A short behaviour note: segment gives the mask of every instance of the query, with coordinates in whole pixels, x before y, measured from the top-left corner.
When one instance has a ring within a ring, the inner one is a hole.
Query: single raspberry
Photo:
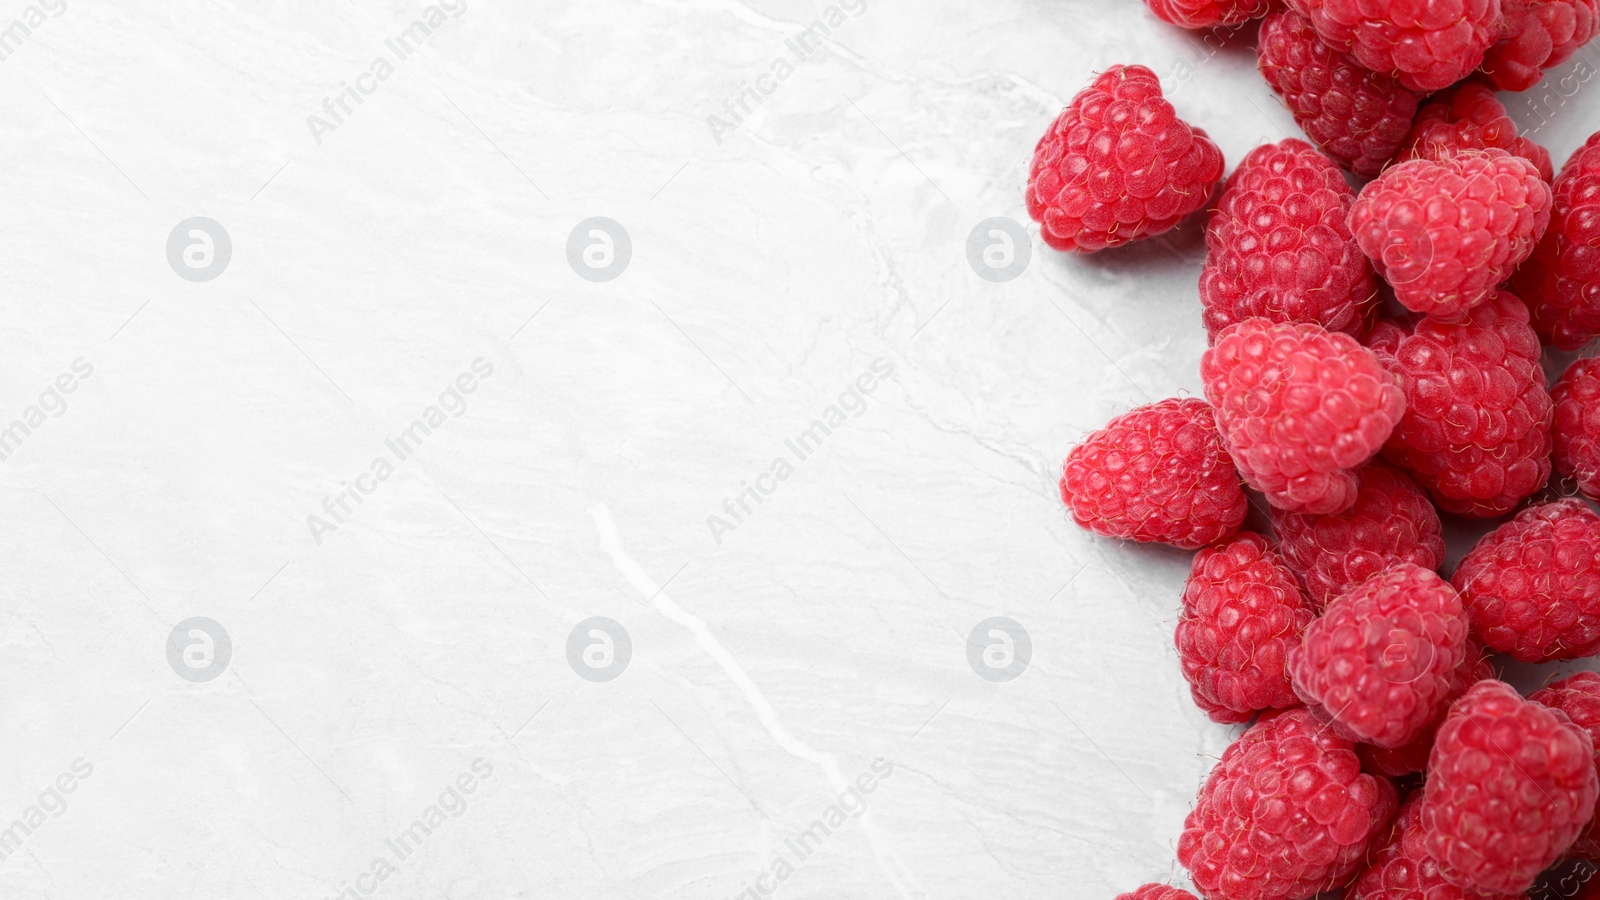
[[[1289,650],[1289,667],[1295,692],[1342,736],[1386,748],[1402,748],[1439,717],[1456,671],[1466,658],[1468,630],[1457,591],[1432,571],[1410,563],[1397,563],[1335,598],[1306,630],[1300,643]]]
[[[1552,683],[1530,695],[1528,699],[1565,713],[1574,724],[1588,732],[1597,749],[1597,760],[1600,760],[1600,673],[1583,671]],[[1586,858],[1593,859],[1600,855],[1600,814],[1591,820],[1574,845],[1574,852]],[[1595,812],[1600,813],[1600,801]]]
[[[1568,849],[1593,813],[1599,791],[1591,737],[1560,712],[1523,699],[1511,686],[1494,679],[1476,683],[1452,708],[1439,732],[1429,763],[1421,815],[1424,846],[1446,880],[1460,887],[1477,892],[1513,894],[1527,890],[1541,871]]]
[[[1408,309],[1451,320],[1490,297],[1532,251],[1549,222],[1552,192],[1532,163],[1499,149],[1461,152],[1442,159],[1416,159],[1393,166],[1362,189],[1350,211],[1350,228],[1360,246],[1394,290],[1397,299]]]
[[[1308,19],[1292,11],[1273,12],[1262,23],[1258,41],[1258,68],[1310,139],[1342,166],[1363,177],[1373,177],[1381,171],[1405,140],[1422,94],[1402,86],[1391,76],[1370,71],[1347,54],[1328,46],[1317,36]]]
[[[1304,582],[1313,604],[1320,611],[1332,598],[1396,562],[1408,562],[1436,571],[1445,558],[1439,516],[1424,492],[1402,472],[1376,460],[1358,472],[1358,493],[1353,507],[1339,514],[1319,515],[1273,512],[1273,523],[1283,556]]]
[[[1486,50],[1500,37],[1503,19],[1499,0],[1445,0],[1429,3],[1409,3],[1396,0],[1288,0],[1288,6],[1308,18],[1322,39],[1334,47],[1351,53],[1359,63],[1376,72],[1394,73],[1403,86],[1425,92],[1441,90],[1464,78],[1481,64]]]
[[[1197,704],[1217,723],[1247,722],[1257,711],[1298,705],[1286,667],[1286,657],[1314,615],[1295,578],[1267,537],[1243,532],[1224,544],[1201,550],[1195,557],[1182,599],[1182,610],[1175,637],[1182,670]]]
[[[1309,323],[1275,323],[1263,318],[1249,318],[1224,330],[1202,358],[1201,375],[1226,445],[1246,482],[1266,494],[1270,503],[1287,511],[1326,514],[1347,510],[1357,495],[1357,478],[1354,471],[1379,450],[1404,412],[1404,397],[1396,380],[1383,368],[1377,357],[1350,337]]]
[[[1387,460],[1408,470],[1442,511],[1483,518],[1503,515],[1545,485],[1549,475],[1551,404],[1540,362],[1540,344],[1528,322],[1528,310],[1513,294],[1505,292],[1473,309],[1464,321],[1450,324],[1425,317],[1408,331],[1390,322],[1375,326],[1367,342],[1402,380],[1407,400],[1406,413],[1383,451]]]
[[[1244,520],[1248,504],[1232,461],[1224,449],[1210,404],[1196,398],[1172,398],[1126,412],[1074,448],[1066,459],[1059,485],[1062,497],[1077,525],[1103,535],[1144,542],[1162,542],[1193,550],[1233,535]]]
[[[1532,162],[1545,182],[1550,182],[1553,176],[1552,160],[1547,149],[1521,134],[1491,88],[1473,79],[1431,97],[1420,110],[1396,161],[1426,158],[1443,159],[1463,150],[1501,149]]]
[[[1055,250],[1092,252],[1169,231],[1185,216],[1207,205],[1224,170],[1223,154],[1204,132],[1178,119],[1172,105],[1163,96],[1157,75],[1145,66],[1113,66],[1073,99],[1038,142],[1030,169],[1026,198],[1029,215],[1041,224],[1042,239]]]
[[[1132,891],[1118,895],[1114,900],[1196,900],[1193,894],[1187,891],[1167,885],[1157,884],[1147,884]]]
[[[1210,900],[1299,900],[1346,884],[1361,865],[1370,840],[1390,822],[1399,803],[1389,780],[1363,773],[1352,743],[1323,726],[1306,709],[1294,709],[1262,719],[1228,747],[1208,777],[1187,820],[1177,848],[1178,861],[1188,869],[1197,888]]]
[[[1600,359],[1591,358],[1576,361],[1566,371],[1551,390],[1554,407],[1553,442],[1553,457],[1555,468],[1562,474],[1575,480],[1580,491],[1591,497],[1600,498]]]
[[[1563,63],[1594,36],[1600,24],[1600,11],[1595,0],[1501,0],[1506,22],[1502,36],[1486,53],[1481,69],[1500,90],[1523,91],[1534,86],[1542,77],[1543,71]]]
[[[1530,259],[1517,273],[1511,287],[1529,302],[1536,331],[1559,349],[1574,351],[1600,332],[1600,132],[1596,132],[1571,156],[1553,183],[1553,212],[1550,223]]]
[[[1293,138],[1254,149],[1229,178],[1207,227],[1208,256],[1199,282],[1204,324],[1212,338],[1225,327],[1254,315],[1277,322],[1304,321],[1359,337],[1378,296],[1371,267],[1350,233],[1345,219],[1355,196],[1337,167],[1309,144]]]
[[[1453,578],[1475,630],[1490,648],[1525,662],[1586,657],[1600,652],[1600,518],[1582,500],[1570,499],[1530,507],[1480,540],[1459,563]]]
[[[1396,778],[1412,773],[1425,771],[1437,732],[1450,706],[1478,681],[1495,678],[1496,674],[1482,645],[1476,638],[1469,637],[1462,664],[1452,673],[1449,690],[1437,718],[1409,743],[1397,748],[1381,748],[1368,744],[1360,744],[1357,749],[1364,766],[1370,771]]]
[[[1235,26],[1267,14],[1271,5],[1271,0],[1145,0],[1147,4],[1157,17],[1168,23],[1190,29],[1202,29]]]
[[[1410,793],[1400,807],[1389,838],[1374,855],[1370,865],[1346,893],[1347,900],[1525,900],[1522,894],[1487,895],[1467,892],[1446,880],[1440,873],[1438,864],[1427,853],[1421,819],[1423,793],[1420,789]]]

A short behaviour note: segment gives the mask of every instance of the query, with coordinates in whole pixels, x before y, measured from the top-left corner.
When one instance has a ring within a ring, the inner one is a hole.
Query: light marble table
[[[1220,50],[1156,22],[1138,2],[468,2],[432,9],[395,0],[68,0],[0,4],[5,283],[0,293],[0,894],[7,898],[1102,898],[1174,874],[1173,847],[1194,791],[1231,736],[1193,708],[1170,649],[1187,554],[1091,539],[1065,519],[1053,482],[1072,442],[1130,406],[1199,388],[1196,280],[1204,245],[1195,226],[1122,252],[1070,259],[1032,238],[1020,276],[981,278],[968,259],[969,234],[990,217],[1027,221],[1020,201],[1031,146],[1090,73],[1145,62],[1166,78],[1181,114],[1210,131],[1231,160],[1296,128],[1255,73],[1244,38]],[[1514,99],[1513,109],[1562,160],[1600,120],[1600,92],[1575,77],[1552,115]],[[969,658],[968,633],[1005,616],[1028,636]]]

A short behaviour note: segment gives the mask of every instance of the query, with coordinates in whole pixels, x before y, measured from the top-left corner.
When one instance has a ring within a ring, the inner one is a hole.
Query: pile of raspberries
[[[1025,200],[1046,244],[1063,251],[1096,252],[1167,232],[1205,208],[1207,257],[1197,285],[1209,346],[1200,363],[1205,398],[1171,398],[1126,412],[1070,450],[1059,485],[1072,520],[1098,535],[1196,550],[1176,626],[1175,646],[1195,703],[1215,722],[1246,726],[1204,782],[1175,849],[1197,892],[1208,900],[1300,900],[1336,890],[1347,900],[1496,900],[1524,897],[1552,867],[1600,859],[1600,674],[1581,671],[1525,696],[1497,676],[1496,658],[1538,664],[1600,655],[1600,467],[1600,358],[1578,359],[1551,387],[1542,364],[1546,348],[1570,354],[1600,334],[1600,131],[1556,171],[1548,152],[1518,131],[1494,92],[1526,90],[1600,31],[1600,0],[1145,0],[1156,16],[1179,27],[1239,29],[1259,17],[1258,68],[1309,137],[1256,147],[1223,182],[1224,157],[1204,131],[1180,119],[1150,68],[1114,65],[1074,98],[1036,145]],[[1446,577],[1443,525],[1453,517],[1497,521]],[[1118,900],[1195,900],[1187,889],[1149,883]],[[1241,531],[1253,502],[1260,527]]]

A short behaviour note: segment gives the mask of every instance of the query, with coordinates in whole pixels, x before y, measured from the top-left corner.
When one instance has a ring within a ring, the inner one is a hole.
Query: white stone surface
[[[1065,521],[1053,480],[1069,445],[1127,407],[1198,388],[1197,227],[1099,258],[1070,259],[1038,246],[1023,277],[1000,285],[979,279],[964,260],[968,231],[991,215],[1025,220],[1020,194],[1032,145],[1058,109],[1101,67],[1139,61],[1162,73],[1182,115],[1210,131],[1230,160],[1296,129],[1256,74],[1248,39],[1218,51],[1151,18],[1139,2],[874,1],[835,9],[842,21],[739,128],[715,138],[706,118],[767,71],[827,4],[778,0],[465,1],[405,60],[389,46],[427,7],[395,0],[61,0],[36,7],[6,0],[0,18],[37,22],[0,63],[6,281],[0,296],[0,421],[19,416],[77,361],[93,370],[0,466],[1,824],[52,807],[0,864],[6,899],[338,896],[723,898],[740,894],[861,774],[892,766],[852,817],[781,881],[780,897],[1107,898],[1149,880],[1184,879],[1172,851],[1196,787],[1231,735],[1192,707],[1169,644],[1188,554],[1094,540]],[[706,523],[880,358],[894,367],[853,415],[720,542]],[[315,539],[307,523],[477,360],[493,373],[335,529]],[[1034,644],[1031,668],[1009,684],[978,679],[964,657],[967,632],[995,614],[1023,622]],[[194,215],[222,222],[234,249],[222,276],[199,284],[177,278],[164,253],[173,226]],[[568,632],[597,614],[626,627],[634,656],[617,681],[582,681],[567,662]],[[191,684],[168,667],[167,634],[192,615],[223,624],[233,656],[218,680]],[[594,215],[623,223],[632,262],[611,282],[582,281],[566,261],[568,232]],[[1599,123],[1600,93],[1566,67],[1571,96],[1538,134],[1560,161]],[[387,846],[478,761],[493,772],[404,860]],[[349,81],[374,90],[317,137],[307,120]],[[40,800],[81,759],[73,792]],[[393,71],[358,82],[383,57]]]

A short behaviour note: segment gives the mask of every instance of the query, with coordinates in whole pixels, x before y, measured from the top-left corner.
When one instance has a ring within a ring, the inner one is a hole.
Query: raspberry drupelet
[[[1126,893],[1120,894],[1113,900],[1197,900],[1192,893],[1169,885],[1155,884],[1148,884]]]
[[[1236,26],[1266,14],[1271,6],[1270,0],[1145,0],[1147,4],[1157,17],[1171,24],[1190,29],[1201,29]]]
[[[1258,316],[1277,322],[1301,321],[1360,337],[1379,295],[1370,264],[1354,240],[1345,221],[1355,196],[1336,165],[1304,141],[1290,139],[1257,148],[1248,154],[1228,180],[1206,229],[1208,256],[1199,282],[1204,324],[1210,337],[1247,317]]]
[[[1408,329],[1389,321],[1375,326],[1367,341],[1402,382],[1407,399],[1406,413],[1384,449],[1385,458],[1408,471],[1442,511],[1479,518],[1503,515],[1544,486],[1550,476],[1551,402],[1540,361],[1541,347],[1528,321],[1528,310],[1515,295],[1505,292],[1473,309],[1464,321],[1448,324],[1426,317]]]
[[[1208,203],[1225,168],[1222,153],[1203,131],[1179,120],[1173,107],[1164,97],[1156,74],[1144,66],[1113,66],[1073,99],[1037,143],[1030,170],[1025,200],[1030,217],[1041,223],[1041,236],[1047,245],[1062,251],[1092,252],[1170,231],[1185,217]]]
[[[1553,183],[1553,211],[1549,226],[1529,259],[1516,274],[1511,286],[1529,303],[1534,327],[1543,338],[1562,350],[1576,350],[1600,332],[1600,132],[1595,133],[1569,159]]]
[[[1236,533],[1246,516],[1248,503],[1237,470],[1222,444],[1211,406],[1199,398],[1172,398],[1126,412],[1070,450],[1059,485],[1062,498],[1076,524],[1105,536],[1144,542],[1160,542],[1195,550]]]
[[[1275,323],[1263,318],[1249,318],[1224,330],[1202,358],[1201,373],[1207,398],[1212,402],[1225,445],[1246,482],[1264,493],[1271,504],[1286,511],[1325,514],[1341,512],[1355,503],[1358,483],[1355,471],[1380,449],[1405,410],[1405,399],[1397,380],[1385,370],[1376,356],[1349,336],[1308,323]]]
[[[1188,869],[1196,886],[1209,900],[1299,900],[1345,885],[1360,868],[1370,841],[1387,827],[1399,804],[1390,781],[1362,772],[1353,744],[1319,722],[1303,707],[1264,717],[1229,746],[1206,780],[1177,845],[1178,861]]]
[[[1272,518],[1281,553],[1304,582],[1310,599],[1319,611],[1338,594],[1397,562],[1408,562],[1436,571],[1444,560],[1445,548],[1438,514],[1424,492],[1403,472],[1377,460],[1360,470],[1356,503],[1345,512],[1321,516],[1274,511]]]
[[[1462,560],[1452,577],[1476,632],[1490,648],[1525,662],[1588,657],[1600,651],[1600,518],[1582,500],[1570,499],[1530,507],[1480,540]]]
[[[1577,49],[1594,37],[1600,24],[1596,0],[1501,0],[1505,21],[1505,32],[1486,53],[1481,69],[1499,90],[1524,91],[1538,83],[1544,71],[1567,61]]]
[[[1461,151],[1439,159],[1421,158],[1394,165],[1362,189],[1351,209],[1349,225],[1357,243],[1392,287],[1399,302],[1411,310],[1444,319],[1454,319],[1493,296],[1498,288],[1532,252],[1551,219],[1552,193],[1532,162],[1499,149]]]
[[[1575,481],[1579,491],[1592,498],[1600,498],[1600,359],[1591,358],[1577,360],[1566,371],[1551,390],[1554,407],[1553,442],[1553,459],[1556,470]]]
[[[1480,65],[1488,48],[1500,37],[1504,21],[1499,0],[1438,0],[1426,3],[1391,0],[1288,0],[1289,7],[1307,17],[1322,39],[1333,46],[1351,53],[1360,64],[1378,73],[1393,73],[1405,87],[1424,92],[1438,91],[1460,81]]]
[[[1421,814],[1423,845],[1444,879],[1470,892],[1512,894],[1528,890],[1540,872],[1569,848],[1593,814],[1598,791],[1592,739],[1563,713],[1524,699],[1504,681],[1486,680],[1475,684],[1452,708],[1439,732],[1429,762]]]
[[[1289,665],[1295,692],[1342,736],[1383,748],[1400,748],[1417,738],[1440,715],[1456,674],[1466,658],[1468,629],[1458,592],[1432,571],[1409,563],[1398,563],[1338,596],[1306,630],[1301,642],[1289,650]]]
[[[1547,149],[1519,133],[1515,124],[1490,87],[1475,79],[1464,82],[1433,96],[1418,112],[1411,131],[1396,158],[1397,162],[1423,158],[1441,159],[1463,150],[1500,149],[1531,161],[1543,180],[1550,183],[1553,176],[1552,159]]]
[[[1389,75],[1371,71],[1343,52],[1325,44],[1305,17],[1291,10],[1271,13],[1262,23],[1258,41],[1258,68],[1310,139],[1343,167],[1363,177],[1377,176],[1404,142],[1423,94],[1405,87]]]
[[[1183,594],[1181,616],[1174,636],[1182,670],[1196,703],[1217,723],[1247,722],[1257,711],[1298,705],[1285,662],[1314,613],[1290,571],[1267,538],[1253,533],[1242,533],[1225,543],[1202,550],[1195,556]]]

